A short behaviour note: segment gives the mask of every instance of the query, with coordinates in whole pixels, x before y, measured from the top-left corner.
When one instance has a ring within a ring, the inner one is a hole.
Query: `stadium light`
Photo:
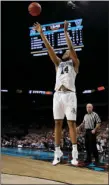
[[[103,86],[99,87],[96,89],[99,91],[105,90],[105,87]]]
[[[8,92],[8,90],[6,89],[1,89],[1,92]]]
[[[83,90],[83,94],[91,93],[93,91],[89,90],[85,90],[84,92]]]

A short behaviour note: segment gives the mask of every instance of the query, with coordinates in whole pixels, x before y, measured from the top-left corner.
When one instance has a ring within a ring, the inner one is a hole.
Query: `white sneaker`
[[[75,166],[79,165],[78,164],[78,161],[76,159],[72,159],[74,160],[71,160],[71,164]]]
[[[54,165],[58,165],[56,164],[60,163],[62,155],[63,157],[63,152],[61,150],[57,152],[55,150],[54,155],[54,159],[52,164]]]
[[[72,158],[74,159],[71,160],[71,164],[77,166],[78,164],[78,159],[77,161],[78,157],[78,151],[72,151]]]

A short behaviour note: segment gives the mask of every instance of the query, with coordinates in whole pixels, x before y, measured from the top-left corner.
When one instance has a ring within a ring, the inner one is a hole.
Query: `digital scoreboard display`
[[[63,50],[68,49],[67,42],[66,44],[66,39],[64,33],[64,22],[58,22],[56,23],[41,25],[44,34],[47,38],[51,45],[54,49],[56,54],[61,54]],[[83,30],[82,19],[75,19],[77,20],[72,20],[66,21],[69,23],[68,27],[68,31],[70,38],[72,41],[74,47],[76,51],[78,51],[82,50],[82,47],[84,47],[83,42]],[[31,48],[31,54],[34,56],[40,56],[47,55],[48,53],[48,52],[40,35],[37,31],[33,30],[33,27],[29,27],[29,31]]]

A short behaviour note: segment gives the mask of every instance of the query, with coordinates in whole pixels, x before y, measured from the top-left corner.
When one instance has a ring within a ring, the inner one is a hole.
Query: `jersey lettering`
[[[62,68],[61,74],[64,74],[65,72],[68,73],[69,71],[68,67],[67,65],[64,69]]]

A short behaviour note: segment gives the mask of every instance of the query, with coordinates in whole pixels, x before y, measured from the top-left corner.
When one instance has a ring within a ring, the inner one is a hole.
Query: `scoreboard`
[[[66,39],[64,33],[64,22],[56,22],[58,23],[54,23],[42,25],[41,24],[44,35],[47,37],[47,38],[51,45],[54,49],[56,54],[61,54],[63,50],[68,49],[67,42],[66,44]],[[83,30],[82,19],[75,19],[77,20],[72,20],[66,21],[69,23],[68,28],[68,33],[72,42],[73,45],[76,51],[80,51],[84,47],[83,42]],[[34,56],[40,56],[47,55],[48,53],[43,41],[41,38],[40,34],[37,31],[33,30],[33,27],[29,27],[30,44],[31,48],[31,54]]]

